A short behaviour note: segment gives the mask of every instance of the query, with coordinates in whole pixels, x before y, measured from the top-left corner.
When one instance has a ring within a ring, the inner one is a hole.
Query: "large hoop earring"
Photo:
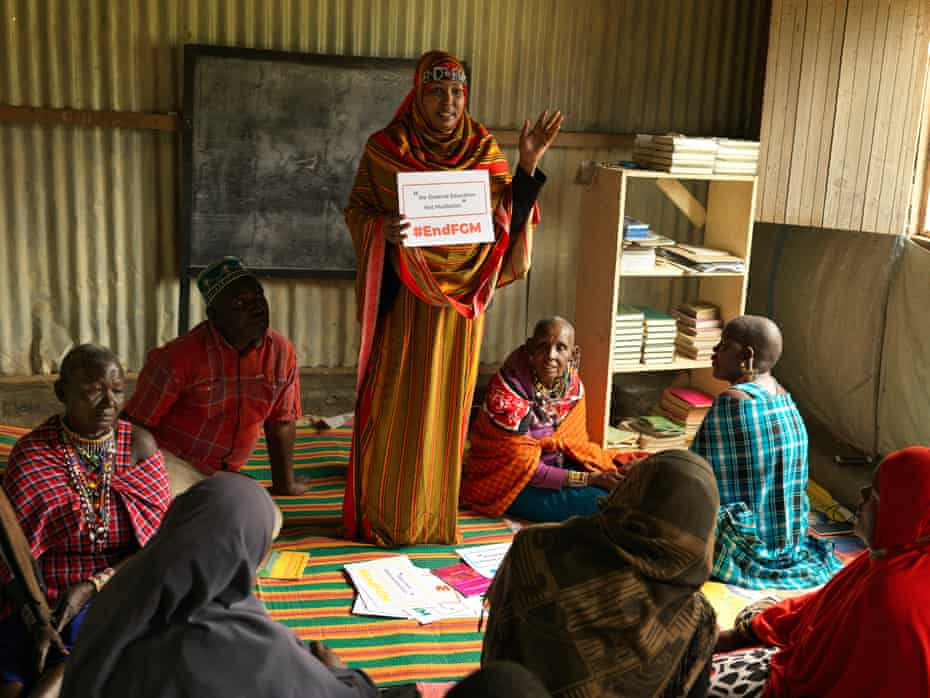
[[[754,367],[754,350],[752,346],[747,346],[749,353],[747,361],[742,363],[743,371],[743,377],[749,381],[753,381],[758,376],[758,372]]]

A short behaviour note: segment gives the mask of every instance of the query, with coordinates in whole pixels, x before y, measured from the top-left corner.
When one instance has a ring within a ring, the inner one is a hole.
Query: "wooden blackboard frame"
[[[192,265],[193,184],[195,103],[195,78],[198,60],[202,58],[226,58],[240,60],[287,62],[340,67],[364,67],[376,64],[383,68],[404,68],[412,76],[417,60],[411,59],[316,54],[197,44],[185,44],[184,49],[184,88],[181,124],[181,190],[178,210],[180,238],[180,280],[178,333],[183,334],[189,328],[189,311],[191,278],[203,270],[204,266]],[[316,269],[270,268],[255,269],[257,276],[275,278],[308,278],[338,280],[352,280],[357,274],[353,271]],[[399,106],[404,95],[398,95]]]

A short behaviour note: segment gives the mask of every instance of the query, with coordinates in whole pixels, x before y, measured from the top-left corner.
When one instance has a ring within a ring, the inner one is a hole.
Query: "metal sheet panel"
[[[626,133],[677,130],[700,135],[745,136],[751,134],[758,59],[769,3],[729,0],[105,0],[0,0],[0,104],[165,112],[180,110],[182,45],[204,43],[334,54],[413,57],[434,47],[447,48],[472,66],[471,111],[489,125],[513,129],[545,107],[562,107],[568,130]],[[0,125],[0,375],[42,373],[54,370],[63,353],[76,343],[91,340],[110,345],[132,370],[140,368],[148,349],[173,337],[177,321],[176,215],[178,151],[172,135],[96,129]],[[507,288],[497,297],[489,314],[482,361],[499,362],[525,336],[527,324],[543,313],[573,314],[579,213],[575,174],[581,159],[618,159],[623,153],[559,149],[543,161],[549,180],[542,198],[543,214],[530,281]],[[358,335],[352,284],[269,280],[273,324],[292,338],[304,366],[352,366],[357,352]]]

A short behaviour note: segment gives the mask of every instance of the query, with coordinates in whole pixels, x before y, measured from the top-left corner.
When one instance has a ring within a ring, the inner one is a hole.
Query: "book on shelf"
[[[694,245],[690,244],[680,243],[669,249],[678,255],[696,263],[727,261],[733,261],[744,262],[741,258],[734,255],[725,250]]]
[[[629,233],[640,234],[644,236],[648,234],[650,230],[650,224],[638,220],[630,216],[624,216],[623,228],[625,233]]]
[[[669,134],[665,135],[657,135],[653,136],[651,142],[653,146],[665,146],[675,149],[715,153],[719,147],[718,143],[714,138],[694,137],[690,137],[679,134]]]
[[[645,317],[642,309],[635,306],[627,305],[621,305],[618,310],[616,317],[619,320],[641,320]]]
[[[646,247],[650,247],[671,246],[677,244],[675,240],[651,231],[645,236],[640,238],[636,238],[633,246],[641,248]],[[626,243],[623,248],[626,249]]]
[[[720,334],[710,337],[698,338],[679,333],[676,337],[674,341],[681,346],[690,348],[699,351],[705,349],[713,349],[720,341]]]
[[[701,423],[709,410],[709,408],[696,408],[692,409],[682,408],[671,400],[667,395],[663,395],[660,404],[661,410],[672,420],[684,426]]]
[[[627,341],[635,339],[641,341],[643,336],[643,325],[640,324],[636,326],[621,326],[615,325],[612,334],[612,339],[614,342],[621,341]]]
[[[667,393],[671,399],[689,408],[709,408],[713,402],[713,398],[705,392],[691,388],[668,388]]]
[[[643,415],[633,420],[631,426],[642,434],[664,437],[679,436],[683,434],[682,427],[662,415]]]
[[[691,360],[708,360],[712,358],[713,353],[713,349],[696,349],[676,341],[676,351],[678,355]]]
[[[648,149],[641,149],[637,157],[638,159],[661,165],[676,165],[696,167],[713,167],[716,162],[716,155],[712,153],[673,151],[663,151],[653,148]]]
[[[713,339],[719,339],[722,333],[722,324],[706,325],[696,327],[691,325],[680,319],[677,324],[677,330],[679,335],[690,337],[696,340]]]
[[[674,437],[656,437],[646,434],[640,434],[639,445],[641,448],[662,450],[675,449],[679,448],[684,449],[688,446],[686,436],[683,432],[680,436]]]
[[[718,161],[714,165],[714,174],[739,175],[754,176],[758,174],[758,163],[754,162]]]
[[[646,271],[654,269],[656,262],[656,247],[640,247],[634,244],[624,243],[620,264],[621,272]]]
[[[725,151],[721,148],[716,157],[715,164],[728,163],[758,163],[758,152],[738,150],[732,151]]]
[[[761,148],[760,141],[741,139],[721,138],[717,138],[718,149],[729,149],[742,151],[759,152]]]
[[[619,427],[607,425],[606,442],[607,448],[626,448],[637,447],[639,440],[639,433]]]
[[[664,326],[674,327],[676,320],[673,316],[666,314],[648,306],[637,306],[643,314],[644,322],[647,328],[658,328]]]
[[[680,303],[675,310],[679,313],[698,320],[715,320],[719,321],[720,313],[719,307],[715,304],[701,300],[695,300],[697,301]]]
[[[673,360],[675,348],[674,344],[663,347],[653,348],[643,347],[642,354],[644,360],[661,360],[666,358],[670,361]]]
[[[676,332],[677,324],[675,323],[670,324],[666,323],[658,324],[650,324],[644,323],[644,335],[648,337],[655,337],[674,336]]]
[[[673,311],[673,315],[676,315],[677,325],[680,328],[687,328],[694,331],[695,334],[699,333],[708,334],[713,331],[722,331],[722,320],[718,319],[696,319],[687,315],[682,314],[677,311]]]
[[[673,265],[688,271],[703,273],[716,272],[745,273],[745,263],[742,259],[732,256],[720,257],[707,261],[696,261],[686,254],[682,254],[678,246],[657,248],[657,254]]]
[[[641,339],[643,334],[643,325],[641,321],[637,325],[627,324],[615,324],[612,333],[612,337],[615,341],[619,339],[626,339],[637,338]]]

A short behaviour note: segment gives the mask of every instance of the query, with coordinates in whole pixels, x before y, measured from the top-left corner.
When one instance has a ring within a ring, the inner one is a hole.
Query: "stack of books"
[[[648,307],[641,307],[644,319],[643,326],[642,363],[649,365],[670,363],[674,361],[676,334],[676,318]]]
[[[651,136],[641,134],[636,137],[634,148],[634,161],[644,168],[678,174],[691,174],[700,175],[713,174],[718,146],[714,138],[696,138],[679,135]]]
[[[677,244],[673,246],[660,247],[657,251],[657,255],[661,256],[668,263],[687,271],[699,273],[712,273],[716,272],[745,273],[745,260],[722,250],[686,244]]]
[[[656,262],[656,250],[654,246],[645,246],[624,240],[622,254],[620,260],[620,269],[621,273],[625,273],[654,270]]]
[[[640,433],[639,444],[640,448],[652,450],[662,450],[686,447],[685,432],[683,427],[662,415],[640,416],[631,422],[631,427]]]
[[[613,370],[640,364],[642,354],[644,315],[641,309],[630,306],[622,306],[615,317],[615,323],[613,335]]]
[[[640,435],[638,432],[621,427],[617,427],[608,425],[606,436],[606,447],[614,449],[627,448],[638,448]]]
[[[629,216],[624,216],[624,221],[623,228],[625,240],[639,240],[647,238],[650,232],[650,228],[649,224],[638,220]]]
[[[752,176],[758,174],[758,164],[760,149],[760,143],[756,141],[725,139],[720,138],[718,142],[718,148],[714,168],[714,174],[722,174]]]
[[[649,224],[638,220],[629,216],[625,216],[623,226],[623,248],[620,263],[621,273],[625,273],[641,271],[649,271],[654,269],[656,258],[654,245],[643,245],[642,242],[649,240],[652,235]]]
[[[688,388],[668,388],[663,393],[660,405],[660,411],[671,420],[684,428],[686,442],[689,446],[712,404],[712,398],[701,391]]]
[[[722,331],[722,323],[719,309],[716,305],[702,301],[680,304],[674,312],[677,322],[677,335],[675,341],[675,350],[678,355],[689,359],[700,360],[709,360],[712,356],[714,347],[720,342]]]

